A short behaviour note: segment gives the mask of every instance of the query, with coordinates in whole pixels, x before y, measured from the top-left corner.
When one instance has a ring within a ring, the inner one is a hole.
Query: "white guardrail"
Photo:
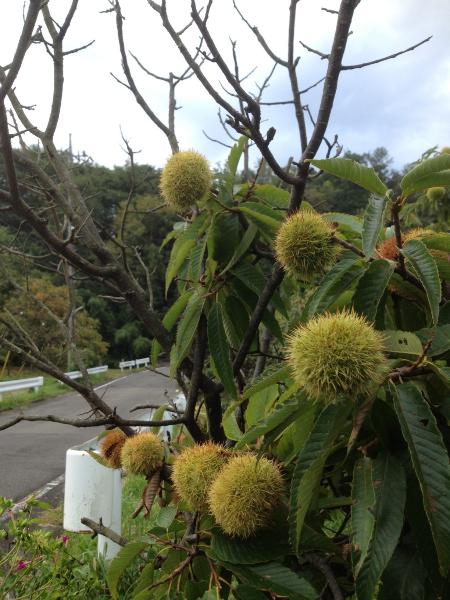
[[[102,365],[102,366],[90,368],[87,369],[88,374],[96,374],[108,371],[108,365]],[[74,371],[70,372],[66,372],[65,375],[71,379],[77,379],[82,377],[82,375],[81,371]]]
[[[122,371],[126,368],[131,369],[134,367],[146,366],[149,364],[150,360],[149,358],[142,358],[134,360],[122,361],[119,363],[119,367]]]
[[[33,378],[30,378],[0,382],[0,402],[2,399],[2,394],[8,392],[17,391],[27,389],[34,391],[38,391],[38,388],[42,386],[44,382],[44,378],[41,376]]]

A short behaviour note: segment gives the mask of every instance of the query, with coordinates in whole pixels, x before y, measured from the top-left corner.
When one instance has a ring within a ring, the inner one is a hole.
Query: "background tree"
[[[48,420],[82,426],[114,425],[127,435],[121,456],[130,472],[145,474],[148,481],[136,513],[149,511],[158,493],[170,504],[167,531],[154,530],[158,544],[132,544],[123,551],[129,560],[146,549],[150,562],[136,586],[148,595],[159,597],[187,588],[191,597],[225,597],[357,598],[363,600],[392,597],[393,588],[406,598],[416,589],[419,597],[442,598],[448,593],[450,509],[447,412],[448,380],[448,292],[435,252],[449,253],[449,235],[403,230],[402,210],[415,193],[449,184],[450,156],[436,152],[402,177],[398,190],[391,190],[372,167],[332,155],[340,153],[336,137],[330,142],[327,129],[341,73],[393,58],[422,45],[427,39],[403,51],[358,64],[345,65],[344,55],[357,0],[343,0],[332,14],[336,24],[329,54],[301,45],[325,61],[321,99],[315,112],[302,99],[311,87],[302,90],[295,47],[298,1],[290,2],[286,57],[275,54],[262,34],[234,5],[250,32],[289,80],[298,142],[289,165],[280,165],[270,148],[276,129],[264,123],[263,104],[224,58],[209,29],[212,1],[201,10],[191,1],[191,25],[202,38],[193,45],[174,27],[165,1],[149,3],[197,79],[226,114],[225,123],[239,135],[224,168],[208,187],[205,159],[178,151],[174,129],[173,86],[169,75],[170,107],[168,126],[157,118],[134,83],[123,35],[123,17],[119,1],[112,1],[126,85],[149,118],[166,134],[180,172],[178,179],[170,173],[173,190],[163,186],[163,195],[180,216],[165,241],[172,243],[165,279],[165,295],[172,291],[177,298],[161,320],[135,267],[146,272],[125,227],[136,189],[134,176],[116,235],[101,232],[72,173],[72,165],[53,142],[61,104],[65,38],[78,4],[75,0],[60,25],[51,17],[52,6],[31,0],[14,60],[0,72],[0,133],[7,188],[0,191],[1,205],[26,223],[57,261],[69,289],[69,311],[76,310],[71,285],[78,274],[104,287],[104,299],[127,304],[151,342],[154,363],[162,351],[170,357],[170,371],[186,394],[185,411],[171,420],[123,418],[93,391],[81,356],[63,321],[60,326],[85,376],[81,382],[71,382],[30,339],[28,332],[2,315],[4,344],[32,364],[62,380],[84,395],[93,412],[89,420],[20,415],[2,426],[1,430],[24,420]],[[55,88],[48,121],[42,130],[32,123],[12,86],[32,40],[42,42],[43,35],[53,59]],[[307,203],[308,187],[321,171],[357,185],[371,194],[363,219],[346,213],[317,214]],[[171,474],[174,455],[206,440],[210,442],[191,465],[190,479],[213,472],[207,466],[216,455],[228,460],[197,502]],[[239,186],[238,164],[249,140],[283,186],[261,185],[254,179]],[[10,135],[21,137],[17,122],[39,140],[46,157],[45,169],[31,152],[14,150]],[[166,446],[152,432],[134,436],[133,425],[156,427],[166,424],[180,426]],[[23,166],[45,202],[36,207],[26,201],[17,164]],[[232,90],[231,97],[211,84],[203,65],[209,63]],[[124,562],[120,559],[111,567],[110,586],[114,597]],[[16,120],[10,132],[5,104],[6,96]],[[115,537],[99,523],[88,522],[95,531]],[[139,333],[122,328],[124,344]],[[40,12],[44,31],[32,36]],[[132,169],[135,154],[124,139]],[[207,416],[207,429],[201,426],[201,409]],[[327,158],[314,158],[322,145]],[[403,565],[415,565],[404,578]],[[53,209],[57,219],[42,216]],[[156,558],[168,551],[166,562]]]

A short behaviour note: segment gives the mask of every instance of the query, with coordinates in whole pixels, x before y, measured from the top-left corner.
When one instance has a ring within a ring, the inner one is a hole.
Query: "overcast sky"
[[[396,52],[432,35],[432,40],[414,51],[388,62],[342,73],[328,134],[331,138],[336,132],[343,147],[356,152],[368,151],[382,145],[387,147],[397,167],[416,159],[423,151],[435,145],[450,145],[450,3],[446,0],[361,0],[355,14],[344,63],[358,63]],[[66,147],[71,132],[75,151],[86,151],[96,162],[110,166],[124,163],[119,125],[135,150],[141,150],[136,160],[161,167],[171,152],[166,139],[146,117],[128,90],[115,82],[109,72],[122,78],[113,14],[99,14],[109,6],[107,0],[79,0],[79,7],[66,40],[66,50],[96,40],[86,51],[67,56],[63,107],[56,140],[60,147]],[[181,73],[184,68],[183,60],[146,0],[122,0],[127,46],[149,70],[164,76],[170,71]],[[228,150],[205,139],[202,128],[212,137],[228,141],[217,119],[217,107],[193,78],[178,87],[177,135],[182,149],[195,149],[206,154],[213,165],[224,159]],[[232,0],[215,0],[209,20],[211,31],[227,60],[231,60],[229,37],[236,40],[242,73],[257,68],[245,83],[249,91],[256,91],[271,69],[272,63],[234,11]],[[51,60],[41,45],[35,45],[28,53],[15,88],[23,105],[37,105],[31,115],[37,124],[43,126],[49,107],[52,79]],[[286,58],[288,11],[288,0],[237,0],[241,11],[261,30],[277,55]],[[321,10],[322,6],[335,9],[339,6],[338,0],[301,0],[298,5],[298,24],[295,38],[324,52],[329,52],[336,17]],[[272,149],[281,163],[299,152],[292,107],[264,109],[265,127],[274,126],[277,131]],[[22,24],[22,1],[2,0],[0,7],[0,62],[4,65],[10,62]],[[130,63],[141,91],[154,111],[165,121],[167,112],[167,85],[144,74],[130,56]],[[323,75],[326,65],[319,57],[308,53],[298,43],[300,87],[304,89]],[[289,85],[285,70],[278,67],[265,94],[266,102],[289,99]],[[189,3],[185,0],[167,0],[169,12],[178,28],[189,21]],[[316,112],[321,89],[320,85],[302,98]],[[67,0],[49,0],[56,20],[61,19]],[[208,76],[218,90],[220,76],[211,65],[207,65]],[[185,37],[194,49],[198,36],[192,27]]]

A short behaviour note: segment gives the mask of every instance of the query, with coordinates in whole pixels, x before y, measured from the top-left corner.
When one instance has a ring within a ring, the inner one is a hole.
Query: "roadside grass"
[[[73,391],[70,387],[51,377],[44,377],[44,385],[40,387],[37,391],[27,390],[5,393],[0,401],[0,412],[16,408],[22,408],[36,402],[64,395]],[[107,382],[129,373],[128,371],[123,372],[119,369],[109,369],[108,371],[90,376],[94,386]],[[21,371],[20,374],[14,374],[2,378],[2,381],[35,377],[42,374],[34,371]],[[136,372],[141,370],[133,370]]]
[[[133,519],[132,515],[142,495],[146,483],[145,476],[127,475],[122,482],[122,536],[129,541],[135,541],[144,535],[145,531],[149,529],[154,525],[155,515],[155,511],[147,518],[144,519],[142,511],[138,518]],[[50,529],[58,533],[63,533],[63,503],[61,502],[57,507],[42,511],[38,517],[38,526]],[[72,552],[80,553],[91,552],[95,554],[97,547],[97,538],[93,539],[89,533],[75,533],[65,532],[69,539],[69,544]]]
[[[1,533],[7,534],[8,527],[12,532],[6,535],[4,544],[0,538],[0,598],[27,600],[32,598],[78,600],[92,598],[96,600],[107,600],[111,598],[107,583],[109,565],[101,558],[97,558],[97,541],[88,533],[82,534],[63,531],[63,503],[53,509],[41,502],[35,502],[30,512],[27,508],[6,524],[7,530]],[[154,526],[157,513],[156,507],[148,519],[144,519],[141,513],[136,519],[132,519],[132,514],[141,497],[146,478],[137,476],[128,476],[123,479],[122,500],[122,535],[130,541],[136,541]],[[121,578],[118,588],[118,597],[124,600],[129,600],[138,577],[146,561],[143,559],[130,564]],[[2,543],[5,550],[2,556]],[[6,538],[11,538],[7,544]]]

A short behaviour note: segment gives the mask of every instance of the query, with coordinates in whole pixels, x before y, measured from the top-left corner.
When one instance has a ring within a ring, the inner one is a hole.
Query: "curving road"
[[[62,474],[65,466],[65,453],[68,448],[84,443],[100,433],[101,428],[78,429],[70,426],[47,422],[21,422],[13,427],[0,432],[0,496],[19,500]],[[162,376],[148,371],[129,375],[98,387],[107,403],[116,407],[119,414],[125,418],[129,417],[138,418],[142,411],[129,414],[129,410],[136,405],[145,403],[164,404],[166,392],[173,398],[175,389],[174,381]],[[25,413],[44,415],[51,414],[68,417],[76,417],[86,412],[88,405],[79,394],[69,394],[62,397],[39,402],[26,409]],[[19,411],[7,411],[0,414],[0,424],[12,419]]]

